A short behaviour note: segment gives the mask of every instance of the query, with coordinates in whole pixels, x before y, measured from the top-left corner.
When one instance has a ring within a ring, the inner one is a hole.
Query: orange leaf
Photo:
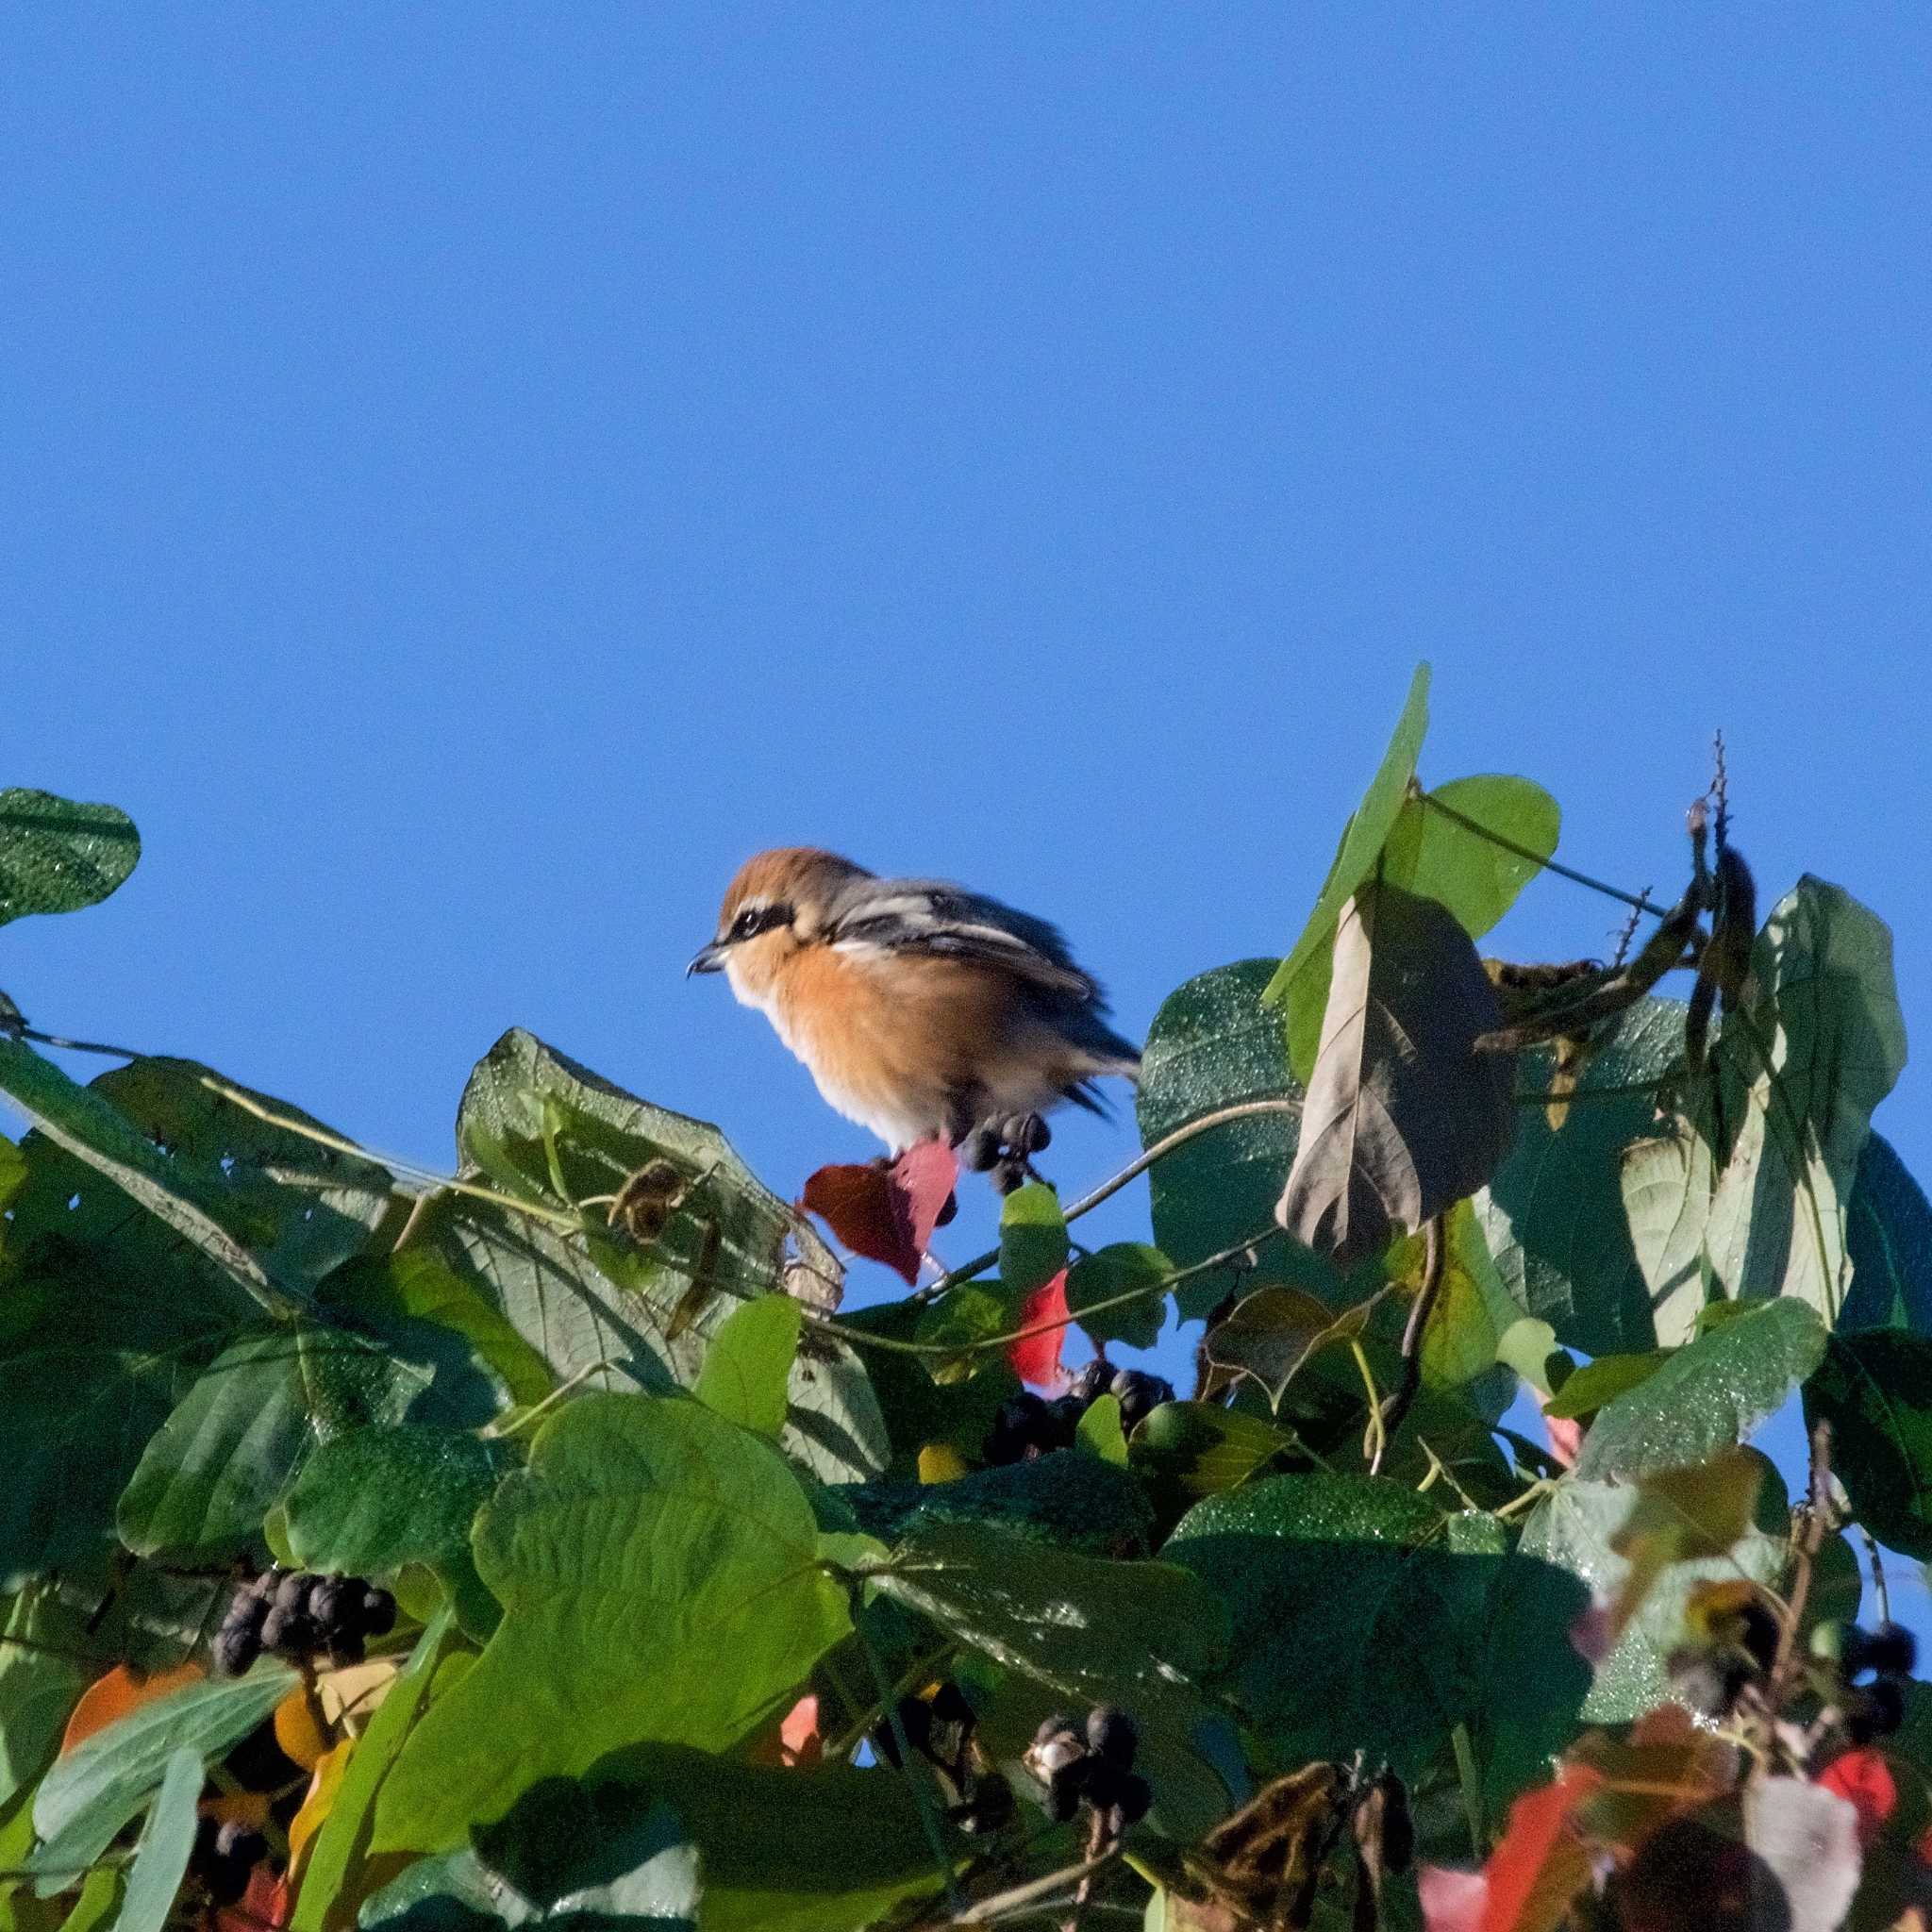
[[[308,1790],[287,1830],[290,1849],[288,1874],[291,1884],[299,1884],[307,1852],[333,1806],[355,1742],[346,1738],[325,1754],[314,1767]]]
[[[206,1676],[201,1663],[191,1660],[170,1670],[142,1677],[125,1665],[116,1666],[89,1687],[74,1709],[63,1736],[60,1752],[64,1757],[87,1738],[141,1707]]]
[[[1042,1387],[1057,1387],[1066,1379],[1060,1357],[1070,1316],[1066,1296],[1067,1270],[1063,1268],[1022,1303],[1016,1325],[1022,1330],[1039,1327],[1041,1331],[1008,1343],[1007,1350],[1008,1363],[1024,1382]]]
[[[331,1738],[308,1685],[298,1683],[275,1708],[273,1723],[276,1742],[287,1757],[303,1769],[313,1772],[331,1748]]]
[[[958,1179],[958,1158],[945,1143],[936,1140],[918,1142],[889,1164],[834,1165],[819,1168],[806,1182],[802,1206],[824,1220],[841,1241],[857,1254],[895,1269],[908,1284],[916,1284],[921,1264]]]
[[[289,1885],[265,1860],[253,1869],[242,1900],[236,1906],[218,1908],[213,1915],[214,1932],[277,1932],[288,1924],[292,1900]]]
[[[1554,1932],[1575,1897],[1591,1878],[1588,1850],[1569,1828],[1573,1811],[1601,1782],[1598,1774],[1586,1768],[1569,1767],[1553,1785],[1526,1794],[1512,1805],[1507,1829],[1484,1868],[1488,1893],[1476,1932]]]

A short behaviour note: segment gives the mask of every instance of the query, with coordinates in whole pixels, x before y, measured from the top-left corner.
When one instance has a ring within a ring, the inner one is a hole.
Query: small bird
[[[881,877],[827,850],[792,846],[763,852],[744,863],[725,893],[715,938],[691,959],[687,974],[724,971],[738,1001],[762,1010],[835,1109],[875,1133],[894,1154],[930,1137],[966,1147],[967,1165],[984,1169],[1037,1151],[1048,1142],[1042,1114],[1067,1101],[1104,1113],[1091,1082],[1099,1076],[1137,1077],[1140,1053],[1107,1024],[1103,990],[1074,960],[1054,925],[942,880]]]

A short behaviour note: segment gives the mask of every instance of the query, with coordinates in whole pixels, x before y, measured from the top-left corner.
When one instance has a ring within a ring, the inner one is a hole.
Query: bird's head
[[[723,971],[739,1001],[758,1008],[768,1003],[774,982],[791,957],[819,935],[830,922],[841,894],[855,882],[874,875],[848,860],[820,848],[793,847],[764,851],[744,863],[725,891],[715,937],[690,962],[687,974]]]

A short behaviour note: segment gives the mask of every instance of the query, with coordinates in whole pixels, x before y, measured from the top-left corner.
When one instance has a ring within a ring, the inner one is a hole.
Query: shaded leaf
[[[1525,777],[1485,774],[1450,781],[1427,792],[1441,810],[1412,799],[1406,803],[1384,847],[1383,877],[1412,893],[1445,905],[1474,940],[1493,928],[1557,846],[1560,825],[1560,809],[1547,791]],[[1513,852],[1471,828],[1473,824],[1523,849]]]
[[[1607,1356],[1577,1368],[1564,1379],[1559,1390],[1542,1405],[1545,1416],[1560,1420],[1578,1420],[1591,1417],[1616,1398],[1644,1382],[1672,1358],[1671,1351],[1656,1350],[1640,1355]]]
[[[1713,1271],[1731,1298],[1790,1295],[1805,1300],[1830,1324],[1842,1306],[1847,1286],[1846,1213],[1874,1107],[1890,1091],[1906,1060],[1905,1030],[1897,1000],[1890,928],[1843,891],[1808,875],[1774,908],[1751,956],[1755,997],[1726,1018],[1719,1047],[1727,1118],[1740,1118],[1710,1206],[1706,1247]]]
[[[1932,1560],[1932,1340],[1893,1330],[1831,1336],[1821,1362],[1804,1387],[1804,1407],[1807,1424],[1827,1421],[1832,1426],[1831,1469],[1846,1489],[1858,1521],[1883,1543],[1919,1560]]]
[[[1678,1351],[1651,1375],[1603,1408],[1591,1427],[1574,1469],[1578,1477],[1593,1479],[1703,1461],[1722,1449],[1740,1441],[1784,1403],[1794,1385],[1807,1377],[1824,1355],[1825,1336],[1816,1315],[1802,1302],[1786,1299],[1744,1309]]]
[[[1630,1566],[1612,1615],[1612,1636],[1621,1634],[1663,1570],[1679,1561],[1722,1558],[1752,1525],[1766,1468],[1761,1456],[1733,1446],[1718,1452],[1707,1461],[1684,1467],[1650,1470],[1641,1478],[1634,1505],[1608,1546]]]
[[[86,1621],[47,1589],[36,1588],[22,1591],[8,1607],[0,1631],[0,1807],[32,1785],[52,1757],[89,1682]]]
[[[805,1341],[792,1359],[787,1382],[788,1409],[779,1443],[789,1457],[824,1483],[862,1480],[883,1474],[892,1458],[890,1433],[871,1373],[859,1354],[844,1342],[813,1334]]]
[[[1374,870],[1406,801],[1427,724],[1428,664],[1419,663],[1390,745],[1365,794],[1350,819],[1307,925],[1265,990],[1264,1000],[1270,1007],[1286,1008],[1291,1040],[1299,1032],[1312,1047],[1313,1029],[1296,1025],[1296,1017],[1321,1013],[1326,1002],[1325,973],[1346,903]],[[1313,1052],[1296,1052],[1297,1071],[1307,1079],[1314,1063]]]
[[[1119,1401],[1112,1394],[1103,1394],[1094,1400],[1083,1412],[1075,1428],[1074,1445],[1079,1451],[1124,1469],[1128,1466],[1129,1458]]]
[[[1559,1342],[1591,1355],[1641,1352],[1657,1343],[1650,1292],[1631,1241],[1622,1190],[1621,1166],[1624,1146],[1657,1132],[1653,1085],[1676,1064],[1682,1054],[1684,1008],[1680,1002],[1652,997],[1639,1003],[1604,1030],[1606,1037],[1579,1074],[1576,1101],[1560,1131],[1552,1132],[1541,1109],[1524,1108],[1511,1149],[1474,1203],[1504,1285],[1525,1313],[1550,1323]],[[1518,1084],[1528,1092],[1547,1091],[1554,1058],[1549,1049],[1532,1049],[1518,1057]]]
[[[1268,1287],[1245,1296],[1224,1321],[1208,1331],[1203,1343],[1208,1360],[1217,1366],[1253,1378],[1268,1395],[1272,1407],[1277,1407],[1292,1377],[1321,1348],[1348,1341],[1363,1332],[1369,1310],[1362,1305],[1339,1312],[1317,1297],[1299,1289]]]
[[[691,1400],[584,1396],[570,1403],[537,1436],[528,1468],[507,1476],[477,1517],[473,1541],[477,1573],[504,1607],[504,1620],[473,1671],[424,1718],[379,1797],[375,1839],[378,1848],[445,1849],[473,1824],[502,1814],[518,1793],[545,1774],[578,1774],[608,1748],[645,1738],[721,1749],[741,1740],[774,1713],[847,1626],[844,1594],[818,1567],[817,1532],[806,1493],[774,1448]]]
[[[184,1744],[170,1756],[150,1814],[142,1830],[126,1880],[122,1910],[115,1932],[159,1932],[168,1920],[186,1872],[196,1836],[196,1805],[205,1776],[201,1752]]]
[[[1861,1152],[1847,1215],[1846,1246],[1852,1268],[1851,1286],[1838,1324],[1841,1329],[1901,1326],[1919,1334],[1932,1334],[1932,1205],[1884,1136],[1870,1134]]]
[[[1514,1124],[1511,1056],[1475,1054],[1473,1041],[1499,1020],[1494,992],[1465,932],[1442,908],[1384,883],[1366,888],[1346,906],[1337,936],[1334,976],[1296,1158],[1276,1212],[1289,1233],[1346,1265],[1383,1245],[1391,1231],[1408,1233],[1487,1181],[1507,1146]]]
[[[1253,958],[1200,975],[1172,993],[1157,1013],[1143,1050],[1136,1108],[1142,1144],[1148,1147],[1213,1112],[1249,1101],[1277,1101],[1296,1110],[1272,1111],[1227,1122],[1181,1143],[1152,1168],[1148,1179],[1155,1242],[1177,1268],[1191,1266],[1244,1240],[1260,1240],[1274,1227],[1274,1209],[1294,1156],[1301,1091],[1290,1074],[1280,1018],[1258,1002],[1276,962]],[[1181,1320],[1202,1320],[1230,1289],[1232,1272],[1216,1271],[1189,1278],[1174,1291]],[[1307,1257],[1316,1280],[1323,1271]]]
[[[1068,1272],[1065,1290],[1067,1305],[1090,1338],[1100,1344],[1116,1340],[1132,1348],[1152,1348],[1159,1337],[1168,1307],[1165,1284],[1174,1272],[1171,1263],[1158,1249],[1141,1243],[1117,1241],[1081,1257]],[[1116,1307],[1095,1307],[1115,1300]]]
[[[132,821],[116,807],[71,801],[41,791],[16,788],[0,791],[0,926],[26,914],[75,911],[105,899],[129,876],[140,856],[141,841]]]
[[[894,1268],[909,1285],[915,1285],[940,1216],[952,1194],[958,1174],[957,1156],[943,1141],[933,1140],[917,1143],[889,1163],[823,1166],[806,1180],[803,1206],[824,1220],[841,1242],[858,1255]]]
[[[1188,1504],[1236,1487],[1272,1459],[1294,1448],[1294,1438],[1255,1416],[1205,1402],[1176,1402],[1158,1405],[1136,1429],[1130,1447],[1130,1463],[1176,1514]]]

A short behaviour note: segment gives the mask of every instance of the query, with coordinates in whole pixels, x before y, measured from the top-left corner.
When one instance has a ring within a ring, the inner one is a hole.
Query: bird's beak
[[[687,968],[687,977],[700,973],[714,973],[724,969],[725,948],[720,943],[715,941],[706,945],[692,958]]]

